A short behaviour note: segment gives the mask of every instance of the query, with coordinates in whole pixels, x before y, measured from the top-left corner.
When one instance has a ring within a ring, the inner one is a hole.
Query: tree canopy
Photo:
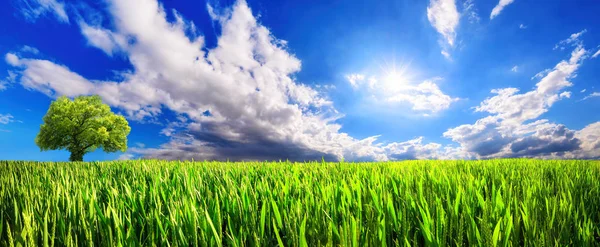
[[[113,113],[108,105],[103,103],[99,96],[81,96],[77,97],[73,100],[63,96],[52,102],[46,114],[43,118],[43,123],[37,136],[35,141],[42,151],[63,149],[67,150],[71,153],[69,161],[82,161],[85,154],[101,148],[106,152],[126,151],[127,147],[127,137],[131,129],[127,121],[123,116]]]

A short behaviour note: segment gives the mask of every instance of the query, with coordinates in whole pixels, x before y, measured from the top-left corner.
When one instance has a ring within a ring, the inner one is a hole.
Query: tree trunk
[[[83,152],[73,151],[72,151],[70,156],[69,161],[83,161],[83,157],[84,153]]]

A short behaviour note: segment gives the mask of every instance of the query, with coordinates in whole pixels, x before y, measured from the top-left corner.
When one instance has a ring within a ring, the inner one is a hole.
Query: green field
[[[146,160],[91,163],[65,163],[0,161],[0,246],[115,246],[119,244],[126,246],[220,246],[391,246],[600,246],[600,161],[549,161],[517,159],[483,161],[415,161],[372,163],[277,163],[173,162]]]

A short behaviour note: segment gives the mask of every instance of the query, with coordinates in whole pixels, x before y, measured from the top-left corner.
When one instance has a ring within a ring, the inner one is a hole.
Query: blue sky
[[[57,97],[97,94],[115,111],[126,116],[132,128],[127,153],[105,153],[100,150],[85,156],[85,160],[103,160],[145,157],[166,159],[305,160],[325,158],[331,160],[468,159],[507,157],[567,158],[600,158],[600,90],[599,86],[600,48],[600,4],[593,1],[449,0],[349,1],[201,1],[111,0],[83,2],[52,0],[10,0],[0,3],[0,93],[0,159],[65,161],[69,156],[66,151],[38,151],[34,139],[50,102]]]

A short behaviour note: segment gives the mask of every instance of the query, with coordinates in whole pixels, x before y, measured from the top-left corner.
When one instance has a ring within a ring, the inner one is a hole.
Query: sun
[[[392,92],[396,92],[405,90],[409,88],[411,83],[412,77],[409,71],[409,64],[395,64],[395,63],[385,68],[384,67],[381,79],[381,83],[384,90],[388,90]]]

